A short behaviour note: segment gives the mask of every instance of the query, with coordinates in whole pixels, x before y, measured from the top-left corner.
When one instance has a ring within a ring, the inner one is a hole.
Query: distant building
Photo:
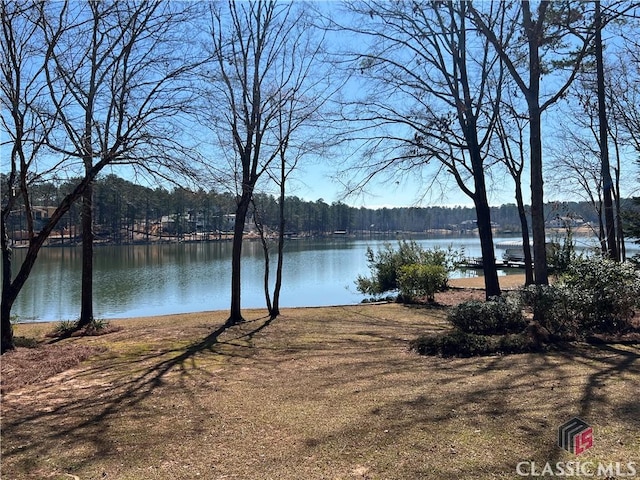
[[[460,232],[464,233],[475,232],[478,228],[477,220],[466,220],[460,223],[459,228]],[[492,221],[490,224],[492,229],[497,229],[500,225],[497,223]]]
[[[569,228],[578,227],[584,224],[585,220],[580,216],[556,216],[554,219],[547,222],[547,226],[551,228]]]

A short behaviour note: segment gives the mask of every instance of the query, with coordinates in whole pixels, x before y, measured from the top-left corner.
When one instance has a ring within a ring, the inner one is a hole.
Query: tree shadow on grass
[[[580,418],[591,424],[597,424],[594,435],[596,447],[601,441],[600,430],[613,422],[619,426],[616,436],[623,434],[623,430],[640,431],[640,405],[632,397],[640,388],[640,351],[637,347],[625,348],[621,345],[601,343],[596,345],[575,345],[556,353],[566,361],[592,370],[586,377],[579,394],[573,397],[569,415],[564,416],[566,421],[575,416]],[[541,448],[538,457],[553,464],[559,461],[576,460],[576,458],[559,447],[556,442],[547,442],[547,449]],[[611,386],[619,383],[628,393],[625,399],[619,398],[619,391]],[[631,461],[637,458],[614,458],[610,461]],[[601,449],[600,454],[604,459],[611,453]],[[634,381],[628,378],[629,373],[635,375]],[[572,378],[569,373],[566,381],[571,382]],[[609,440],[608,444],[615,443]]]
[[[104,434],[110,418],[117,416],[149,399],[164,384],[167,377],[174,372],[179,375],[174,386],[189,395],[188,379],[193,377],[198,371],[209,373],[206,366],[198,366],[198,359],[210,355],[217,357],[244,359],[252,357],[251,342],[253,337],[272,323],[274,318],[262,317],[232,325],[225,323],[216,328],[203,339],[183,347],[165,348],[132,356],[115,357],[87,370],[65,373],[64,383],[76,381],[81,383],[99,378],[105,378],[104,384],[92,385],[91,395],[77,395],[71,390],[66,398],[60,393],[52,395],[53,402],[48,404],[42,399],[21,405],[20,399],[14,401],[15,413],[3,416],[3,463],[18,455],[24,467],[25,458],[45,458],[56,444],[82,445],[93,450],[94,454],[84,459],[74,458],[72,468],[77,470],[95,459],[110,456],[116,448]],[[41,430],[37,436],[31,433],[34,428]],[[38,468],[37,462],[31,460],[34,470]],[[114,373],[120,377],[114,380],[110,378]],[[125,378],[122,371],[131,372]]]
[[[339,442],[347,449],[376,454],[360,457],[360,461],[371,468],[371,473],[382,478],[514,478],[516,465],[521,461],[534,460],[538,463],[576,460],[556,444],[558,426],[576,415],[595,425],[597,433],[607,427],[616,431],[625,430],[636,433],[640,427],[639,405],[630,399],[640,386],[640,350],[608,345],[599,347],[585,346],[562,352],[462,359],[424,358],[424,370],[414,367],[414,372],[403,372],[400,365],[388,365],[386,371],[380,367],[373,379],[364,374],[372,370],[355,359],[351,374],[343,374],[343,379],[355,387],[344,389],[345,403],[357,394],[362,403],[370,402],[373,406],[344,426],[312,438],[296,454],[302,456],[320,455],[328,444]],[[629,449],[611,453],[607,450],[614,441],[603,435],[597,455],[611,461],[635,459],[615,457],[629,454]],[[406,385],[406,398],[386,397],[385,392],[394,382]],[[407,456],[406,465],[386,462],[381,451]],[[327,367],[325,388],[336,390],[335,380]],[[616,384],[625,389],[622,396],[615,395]],[[425,477],[419,477],[419,471],[431,473]]]
[[[565,453],[555,445],[557,426],[576,415],[600,424],[611,420],[616,429],[622,422],[640,428],[637,407],[628,399],[608,397],[617,381],[629,392],[640,386],[640,351],[634,347],[606,346],[584,346],[563,352],[456,359],[418,356],[407,351],[406,332],[424,329],[416,317],[399,326],[389,312],[382,317],[364,309],[347,321],[329,329],[324,319],[313,319],[313,326],[282,322],[275,340],[284,342],[251,364],[251,369],[243,375],[244,361],[256,354],[251,343],[272,322],[264,317],[232,327],[221,325],[195,343],[114,359],[88,371],[74,374],[80,380],[106,379],[113,382],[88,395],[77,394],[24,415],[11,415],[2,427],[11,440],[4,457],[34,458],[50,456],[55,444],[90,446],[92,455],[80,455],[74,461],[74,471],[95,466],[95,459],[119,455],[109,431],[113,418],[123,415],[158,419],[151,410],[157,393],[181,391],[180,399],[193,402],[192,414],[197,412],[202,397],[216,387],[227,388],[224,383],[197,385],[216,374],[209,361],[222,358],[242,366],[226,378],[244,385],[240,392],[255,394],[261,403],[259,413],[242,405],[231,411],[243,417],[255,415],[247,421],[251,428],[283,428],[291,438],[304,438],[286,450],[273,452],[272,477],[295,478],[290,465],[300,465],[300,459],[313,458],[317,464],[332,465],[349,475],[350,462],[360,462],[377,478],[513,478],[516,462],[531,459],[555,462]],[[305,427],[280,416],[272,426],[270,411],[281,415],[288,404],[305,413]],[[190,431],[175,431],[178,435],[205,436],[209,425],[195,417]],[[278,370],[294,372],[288,376],[261,374]],[[173,434],[144,441],[175,441]],[[285,406],[269,405],[268,399],[275,399]],[[326,470],[326,476],[336,477],[336,472]],[[173,425],[175,429],[184,428],[185,423]],[[251,454],[251,448],[236,454]],[[40,422],[46,430],[36,431]],[[218,411],[214,405],[206,414]],[[235,439],[224,437],[220,443]]]

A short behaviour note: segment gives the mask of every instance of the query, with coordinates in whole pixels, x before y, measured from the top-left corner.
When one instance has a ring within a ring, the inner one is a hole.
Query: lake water
[[[96,247],[94,265],[94,315],[107,319],[228,309],[230,301],[231,244],[227,242],[149,245],[111,246]],[[364,297],[356,291],[354,283],[357,275],[369,275],[365,253],[368,245],[375,250],[387,242],[396,245],[396,240],[337,238],[328,239],[303,239],[286,241],[281,302],[281,307],[318,306],[360,303]],[[78,318],[80,309],[81,275],[81,247],[52,247],[42,249],[30,278],[18,297],[11,313],[21,321],[53,321]],[[264,260],[260,242],[247,241],[243,246],[242,287],[242,308],[263,308],[265,304],[263,289]],[[426,248],[454,246],[457,250],[464,248],[466,256],[480,257],[480,247],[478,237],[416,240]],[[16,266],[23,259],[24,251],[17,249],[15,253]],[[275,248],[271,256],[275,271]],[[501,252],[497,249],[495,257],[500,258]],[[496,243],[506,239],[496,238]]]

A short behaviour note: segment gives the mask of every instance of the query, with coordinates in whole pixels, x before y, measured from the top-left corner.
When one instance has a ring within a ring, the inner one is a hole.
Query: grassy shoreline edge
[[[282,316],[269,324],[264,310],[246,310],[247,322],[230,329],[221,329],[227,314],[223,311],[112,320],[125,328],[104,336],[69,338],[46,347],[60,354],[63,349],[93,349],[89,357],[67,370],[4,393],[2,401],[2,478],[115,478],[119,479],[268,478],[453,479],[518,478],[515,468],[520,461],[546,461],[640,462],[640,407],[635,396],[640,389],[640,348],[632,345],[578,345],[570,351],[466,359],[423,357],[407,350],[409,342],[420,334],[446,329],[446,309],[392,304],[363,304],[348,306],[285,309]],[[578,458],[556,447],[557,427],[576,414],[594,427],[594,447]],[[26,326],[39,336],[52,324],[20,324],[17,335],[26,334]]]

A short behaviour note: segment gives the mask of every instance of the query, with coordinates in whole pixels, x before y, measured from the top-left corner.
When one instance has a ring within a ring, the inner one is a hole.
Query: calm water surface
[[[100,318],[119,318],[228,309],[230,300],[231,243],[199,243],[96,247],[95,252],[94,283],[94,314]],[[368,275],[365,252],[369,245],[376,251],[386,240],[336,238],[319,240],[291,240],[286,243],[281,298],[281,307],[338,305],[359,303],[364,297],[356,291],[354,281],[358,275]],[[81,275],[81,247],[56,248],[42,249],[28,282],[17,299],[12,312],[21,321],[53,321],[78,318],[80,309]],[[263,288],[264,258],[259,242],[245,242],[243,247],[242,294],[242,308],[265,307]],[[418,240],[426,248],[452,246],[457,249],[464,248],[467,256],[480,256],[479,240],[473,237],[461,239],[440,239]],[[16,262],[22,262],[24,251],[15,250]],[[501,252],[496,250],[496,257],[500,258]]]

